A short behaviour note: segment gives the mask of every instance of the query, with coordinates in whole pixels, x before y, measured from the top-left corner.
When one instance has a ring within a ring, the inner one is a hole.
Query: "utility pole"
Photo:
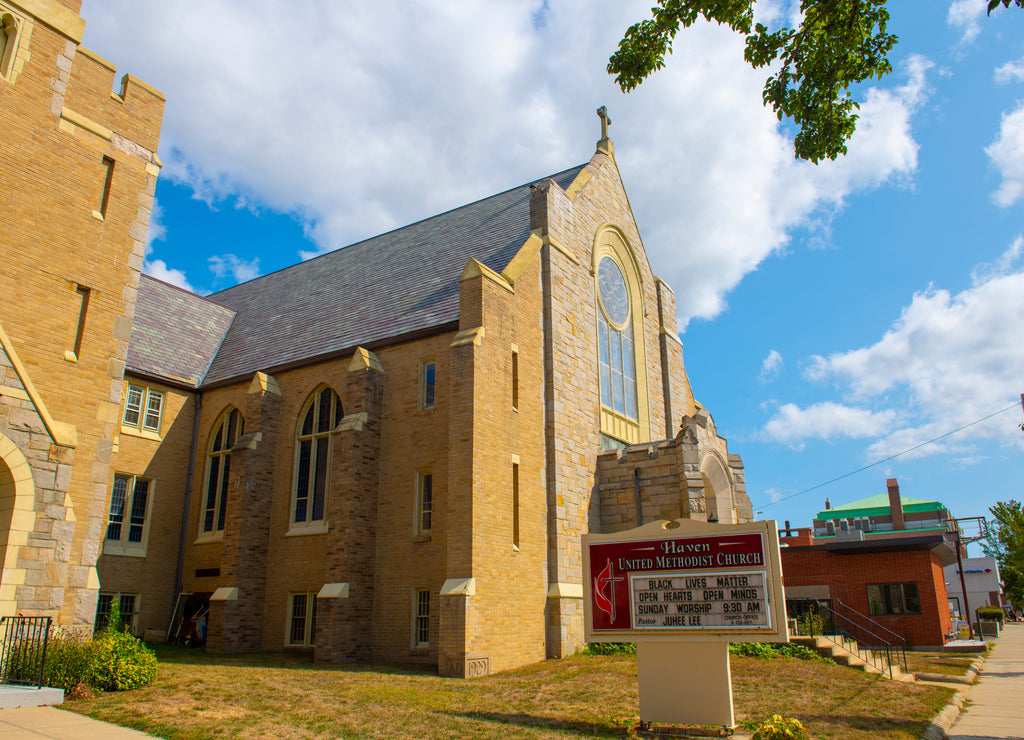
[[[956,548],[957,562],[963,596],[965,617],[969,628],[969,634],[973,629],[971,619],[972,614],[969,606],[961,550],[968,544],[979,541],[984,538],[987,532],[987,524],[984,517],[961,517],[948,520],[951,530],[957,535]],[[960,524],[962,522],[976,522],[978,534],[965,539]],[[980,620],[976,624],[978,637],[982,639]]]

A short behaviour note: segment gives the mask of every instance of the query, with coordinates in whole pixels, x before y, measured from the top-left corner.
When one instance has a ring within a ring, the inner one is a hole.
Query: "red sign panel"
[[[674,572],[761,568],[766,567],[764,544],[761,533],[741,533],[724,536],[696,537],[627,542],[615,542],[589,545],[592,604],[592,630],[631,630],[630,576],[641,573]]]

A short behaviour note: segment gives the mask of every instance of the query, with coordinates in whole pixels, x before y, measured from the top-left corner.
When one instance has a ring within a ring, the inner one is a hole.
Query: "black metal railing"
[[[0,620],[0,629],[4,633],[0,645],[0,682],[9,684],[42,686],[48,640],[52,621],[51,617],[4,616]]]
[[[902,637],[870,617],[859,612],[837,599],[830,599],[829,602],[807,600],[803,613],[796,618],[798,634],[813,637],[820,637],[839,646],[880,670],[887,671],[893,677],[892,666],[894,662],[907,672],[906,641]]]

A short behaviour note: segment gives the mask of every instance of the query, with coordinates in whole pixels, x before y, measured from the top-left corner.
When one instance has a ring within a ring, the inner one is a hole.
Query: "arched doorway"
[[[16,588],[25,581],[25,569],[18,567],[21,547],[27,543],[28,535],[35,527],[34,496],[34,485],[30,466],[19,448],[6,435],[0,434],[0,554],[2,558],[3,576],[0,582],[0,616],[9,616],[17,613]]]
[[[715,519],[721,523],[735,523],[735,519],[731,480],[725,466],[717,455],[709,452],[701,462],[701,471],[704,488],[707,513],[709,521]]]

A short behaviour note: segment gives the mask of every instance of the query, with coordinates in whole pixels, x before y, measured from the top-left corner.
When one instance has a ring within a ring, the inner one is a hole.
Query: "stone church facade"
[[[424,662],[453,677],[478,675],[573,652],[583,644],[581,534],[625,529],[654,519],[688,517],[728,522],[752,519],[740,458],[729,451],[707,412],[694,400],[685,372],[673,291],[652,272],[617,166],[606,120],[590,162],[203,298],[138,274],[158,160],[154,156],[162,97],[140,84],[102,106],[133,105],[142,125],[99,125],[102,105],[59,116],[46,106],[38,113],[54,130],[40,147],[82,146],[81,158],[130,158],[133,179],[111,190],[110,220],[58,218],[70,201],[55,199],[48,225],[3,211],[4,225],[25,229],[26,254],[49,238],[44,229],[119,229],[120,263],[102,239],[95,251],[69,246],[62,270],[90,269],[86,332],[76,365],[57,344],[76,324],[72,312],[55,328],[31,323],[55,320],[39,310],[54,285],[79,285],[78,278],[3,255],[5,289],[19,298],[0,307],[7,364],[0,368],[0,506],[10,517],[2,593],[4,611],[51,613],[67,625],[91,626],[117,603],[137,633],[182,635],[202,616],[208,652],[310,650],[319,661]],[[1,197],[30,210],[46,194],[15,191],[4,181]],[[4,163],[31,173],[31,162],[3,146]],[[77,46],[73,65],[110,68]],[[129,129],[136,137],[128,153],[116,145]]]

